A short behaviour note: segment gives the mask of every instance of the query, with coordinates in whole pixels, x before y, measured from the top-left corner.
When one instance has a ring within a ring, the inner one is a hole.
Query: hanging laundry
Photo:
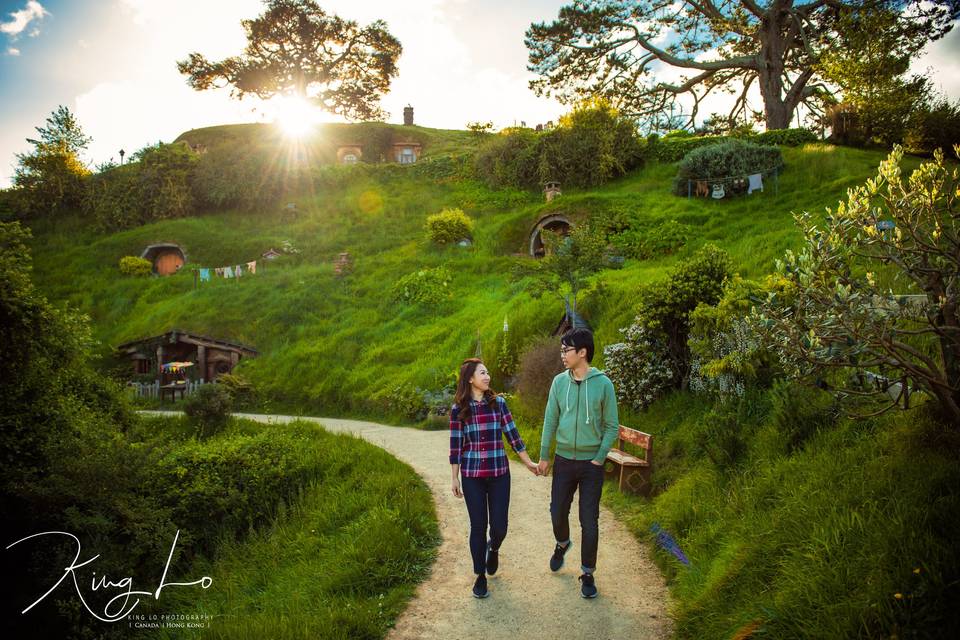
[[[200,271],[200,281],[210,281],[210,269],[206,268],[202,268],[198,271]]]
[[[232,268],[228,266],[228,267],[223,268],[224,276],[226,278],[233,278],[234,276]]]
[[[223,277],[224,275],[224,269],[222,268],[215,268],[214,270],[217,277]]]
[[[247,267],[248,271],[252,274],[256,274],[256,261],[251,261],[247,263]]]
[[[235,273],[235,277],[241,277],[242,273],[242,269],[240,265],[236,265],[234,268]]]

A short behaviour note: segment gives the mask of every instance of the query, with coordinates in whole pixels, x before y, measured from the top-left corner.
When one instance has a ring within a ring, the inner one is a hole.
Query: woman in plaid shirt
[[[509,464],[501,437],[506,434],[511,446],[532,473],[538,474],[538,466],[531,461],[504,399],[496,395],[490,388],[490,375],[482,361],[476,358],[469,358],[461,365],[455,398],[450,415],[450,463],[452,467],[452,489],[454,496],[465,499],[471,526],[469,541],[476,577],[472,595],[478,598],[488,597],[486,574],[493,575],[498,567],[498,552],[507,532],[510,485]],[[489,541],[487,540],[488,512],[489,516]]]

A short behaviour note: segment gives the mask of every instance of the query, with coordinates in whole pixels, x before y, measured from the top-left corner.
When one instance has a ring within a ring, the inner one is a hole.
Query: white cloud
[[[960,99],[960,29],[954,28],[946,37],[928,45],[924,54],[913,62],[910,68],[911,73],[929,73],[935,87],[942,92],[952,100]]]
[[[19,56],[20,54],[20,50],[14,47],[10,47],[6,50],[7,55],[14,56]]]
[[[50,14],[40,3],[35,0],[29,0],[23,9],[13,12],[9,14],[11,18],[9,21],[0,23],[0,32],[4,33],[10,36],[15,40],[29,25],[34,20],[40,20],[45,16]],[[36,28],[30,34],[32,37],[40,32]]]

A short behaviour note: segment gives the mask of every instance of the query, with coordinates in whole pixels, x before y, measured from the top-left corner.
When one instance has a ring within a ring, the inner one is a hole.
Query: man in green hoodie
[[[553,530],[557,543],[550,561],[551,571],[557,571],[562,567],[564,556],[570,547],[569,515],[574,493],[579,490],[579,517],[582,533],[581,556],[581,596],[594,599],[598,593],[593,575],[596,565],[599,532],[598,528],[599,504],[603,485],[605,460],[618,435],[619,423],[615,390],[611,381],[602,371],[590,366],[594,352],[593,334],[588,330],[575,327],[561,337],[561,356],[566,370],[555,377],[551,385],[545,411],[540,453],[539,472],[543,475],[547,471],[551,445],[556,438],[550,506]]]

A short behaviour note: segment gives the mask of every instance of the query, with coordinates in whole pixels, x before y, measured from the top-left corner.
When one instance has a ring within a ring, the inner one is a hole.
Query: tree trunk
[[[960,325],[957,321],[957,302],[951,295],[941,309],[936,319],[937,326],[950,330],[945,335],[941,335],[939,340],[940,344],[941,357],[944,368],[944,376],[948,386],[953,390],[944,392],[945,396],[939,399],[946,415],[952,420],[955,425],[960,426],[960,339],[957,338]]]
[[[772,7],[762,21],[761,28],[764,33],[761,40],[760,65],[758,72],[758,83],[764,105],[766,130],[789,128],[794,109],[788,106],[784,92],[783,74],[784,68],[784,32],[782,23],[789,15],[778,11],[776,7]]]

